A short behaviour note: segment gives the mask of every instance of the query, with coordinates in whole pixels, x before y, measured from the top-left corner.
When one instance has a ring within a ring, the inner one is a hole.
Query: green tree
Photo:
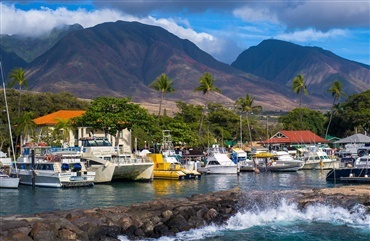
[[[308,91],[306,86],[304,82],[304,77],[300,74],[293,79],[292,88],[294,93],[299,94],[300,99],[299,104],[299,109],[303,110],[302,109],[302,94],[308,95]],[[299,118],[301,122],[301,129],[304,129],[302,123],[303,113],[301,113],[300,118]]]
[[[194,92],[202,92],[206,97],[205,109],[207,108],[208,104],[208,94],[212,92],[216,92],[221,93],[221,91],[219,88],[215,87],[215,80],[211,74],[207,72],[205,72],[201,77],[199,80],[200,85],[194,89]],[[198,134],[200,135],[201,133],[203,121],[204,121],[205,113],[203,113],[201,117]]]
[[[161,113],[161,109],[164,96],[165,93],[170,93],[175,91],[175,90],[172,85],[173,85],[173,81],[172,81],[164,74],[161,75],[161,76],[157,78],[155,82],[151,83],[149,86],[157,91],[161,92],[161,97],[160,102],[158,116],[158,120],[159,118]]]
[[[279,121],[279,123],[283,124],[283,129],[286,130],[299,130],[302,126],[306,129],[304,130],[309,130],[321,136],[325,135],[324,134],[324,128],[325,118],[323,114],[319,111],[313,110],[311,110],[307,108],[296,108],[291,111],[286,115],[280,117],[278,121]],[[299,120],[299,116],[303,116],[303,122]]]
[[[304,82],[304,77],[300,74],[293,79],[292,88],[294,92],[294,93],[299,94],[300,98],[299,107],[300,109],[302,106],[302,94],[308,95],[308,91],[306,86]]]
[[[352,129],[360,127],[365,131],[370,132],[370,90],[365,91],[359,94],[354,94],[348,97],[345,102],[341,106],[342,110],[341,112],[341,116],[348,127]]]
[[[23,137],[32,136],[34,136],[35,132],[36,125],[32,118],[33,114],[34,113],[29,112],[25,112],[19,119],[18,117],[16,128],[15,126],[15,131],[18,136],[20,136],[20,151],[22,154],[22,147],[24,143],[23,142]]]
[[[251,130],[249,122],[249,114],[252,112],[258,114],[261,110],[262,112],[262,106],[257,106],[253,105],[254,103],[255,98],[250,96],[249,94],[246,94],[246,97],[244,98],[241,97],[236,100],[235,105],[238,110],[245,112],[247,123],[249,135],[249,141],[250,147],[252,144],[252,139]]]
[[[9,75],[9,79],[11,80],[8,84],[8,85],[10,88],[16,85],[20,86],[19,87],[19,98],[18,113],[18,117],[20,117],[21,103],[21,94],[22,86],[24,86],[27,90],[28,86],[28,82],[25,76],[24,70],[21,68],[16,68],[12,70],[12,71]]]
[[[334,109],[335,103],[340,100],[341,96],[345,95],[345,94],[342,90],[343,85],[341,81],[335,80],[331,85],[329,89],[328,88],[328,92],[330,92],[333,97],[333,101],[332,108],[330,114],[329,121],[326,129],[325,138],[328,134],[329,128],[332,120]]]
[[[54,130],[55,130],[57,134],[61,134],[62,144],[62,146],[65,146],[65,144],[68,144],[70,140],[70,132],[73,132],[75,129],[74,124],[72,119],[67,119],[57,118],[57,123]]]
[[[93,100],[93,101],[86,111],[86,113],[80,118],[73,118],[76,122],[91,126],[94,130],[101,130],[108,134],[116,137],[116,140],[118,140],[120,131],[126,128],[130,130],[134,127],[139,126],[149,133],[152,131],[152,127],[154,123],[153,116],[149,115],[148,111],[144,109],[137,104],[132,103],[130,98],[119,98],[103,97],[99,97]],[[116,145],[119,143],[115,143]]]

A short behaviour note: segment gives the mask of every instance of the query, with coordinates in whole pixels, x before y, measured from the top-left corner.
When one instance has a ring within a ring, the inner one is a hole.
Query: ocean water
[[[181,181],[155,180],[150,183],[123,183],[115,182],[111,184],[99,185],[89,188],[54,189],[23,186],[16,190],[6,189],[0,189],[0,216],[19,214],[29,214],[49,211],[116,206],[148,201],[160,198],[169,198],[186,197],[194,194],[212,192],[239,187],[245,191],[262,190],[292,190],[312,188],[325,188],[342,185],[326,182],[326,171],[313,171],[307,170],[294,173],[242,173],[238,176],[230,175],[204,175],[201,180],[185,180]],[[279,199],[271,195],[267,195],[263,202],[252,200],[248,205],[242,206],[237,214],[229,220],[227,224],[222,226],[209,226],[204,228],[181,233],[174,237],[161,237],[161,241],[204,240],[220,241],[241,240],[351,240],[370,240],[370,215],[360,204],[352,210],[346,210],[334,207],[329,204],[314,206],[302,211],[298,209],[295,203],[290,203],[283,199]],[[127,240],[123,235],[120,240]]]

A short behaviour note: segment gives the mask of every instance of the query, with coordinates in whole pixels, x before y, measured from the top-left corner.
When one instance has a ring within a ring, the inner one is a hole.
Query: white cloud
[[[271,11],[267,8],[254,8],[250,6],[244,6],[244,7],[237,9],[234,10],[233,13],[235,16],[240,18],[248,22],[261,22],[278,23],[278,20],[276,14]]]
[[[311,28],[309,28],[309,29],[287,33],[280,34],[274,37],[277,39],[279,39],[287,41],[298,42],[317,41],[321,41],[342,36],[346,36],[346,34],[347,34],[345,30],[338,29],[334,29],[326,32],[318,31]]]

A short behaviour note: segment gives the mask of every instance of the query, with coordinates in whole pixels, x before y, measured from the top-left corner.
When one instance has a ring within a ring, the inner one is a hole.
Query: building
[[[131,143],[131,132],[126,129],[119,132],[117,136],[106,135],[102,130],[93,130],[93,128],[84,126],[78,126],[74,132],[70,130],[68,143],[65,143],[65,146],[81,146],[80,139],[86,137],[104,137],[106,136],[111,143],[119,148],[120,152],[132,152]],[[82,116],[86,112],[83,110],[61,110],[37,118],[33,120],[37,124],[36,133],[40,137],[48,133],[42,133],[45,127],[53,131],[59,119],[64,120]],[[35,140],[30,140],[29,136],[25,142],[39,142]]]
[[[277,149],[283,147],[308,145],[317,144],[327,144],[328,140],[325,139],[308,130],[302,131],[288,131],[284,130],[278,132],[270,138],[261,142],[259,142],[265,146],[269,146],[271,150],[272,149]]]

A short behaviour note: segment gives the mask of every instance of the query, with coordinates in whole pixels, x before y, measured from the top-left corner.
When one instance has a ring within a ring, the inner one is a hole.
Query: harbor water
[[[308,170],[289,173],[242,173],[238,176],[234,175],[205,175],[199,180],[184,180],[180,181],[158,180],[149,183],[125,182],[114,182],[110,184],[98,185],[88,188],[33,188],[29,186],[21,186],[17,189],[0,189],[0,215],[30,214],[49,211],[96,208],[101,208],[113,206],[127,205],[163,198],[170,198],[187,197],[195,194],[220,191],[238,187],[245,191],[264,190],[292,190],[312,188],[328,188],[340,185],[325,181],[327,171]],[[276,200],[272,195],[262,202],[260,200],[253,203],[253,207],[241,207],[237,215],[233,217],[224,226],[209,226],[204,228],[181,233],[174,237],[164,237],[159,240],[213,240],[217,241],[236,240],[370,240],[370,215],[362,206],[358,206],[351,210],[346,210],[332,206],[329,204],[311,207],[301,212],[296,205],[283,199]],[[125,236],[121,236],[120,240],[126,240]]]

